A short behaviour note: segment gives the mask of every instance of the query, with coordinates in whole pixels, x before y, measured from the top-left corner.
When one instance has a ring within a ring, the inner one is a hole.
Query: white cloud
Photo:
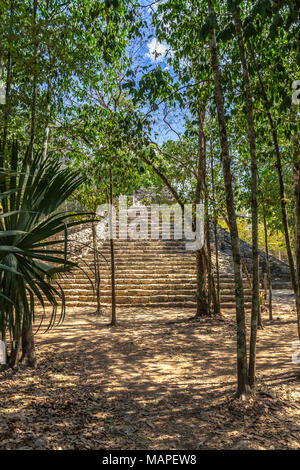
[[[152,60],[150,61],[155,61],[160,62],[168,55],[172,55],[171,51],[169,50],[167,45],[158,41],[157,38],[153,38],[151,42],[147,44],[147,45],[149,52],[148,52],[144,55]]]

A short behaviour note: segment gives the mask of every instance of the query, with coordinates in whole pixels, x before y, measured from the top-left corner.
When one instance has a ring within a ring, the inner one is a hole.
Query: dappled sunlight
[[[2,444],[6,448],[24,445],[31,446],[28,425],[35,436],[47,436],[47,448],[56,449],[95,449],[99,448],[146,449],[230,448],[236,440],[251,436],[252,448],[271,448],[275,440],[279,448],[298,446],[288,434],[291,420],[295,429],[299,426],[299,399],[295,391],[299,389],[300,382],[295,377],[291,360],[291,344],[296,333],[294,314],[288,310],[275,316],[274,323],[265,325],[258,338],[258,367],[259,387],[266,395],[260,394],[246,403],[232,402],[236,386],[235,373],[235,328],[233,311],[225,311],[223,320],[209,318],[191,320],[194,310],[137,308],[118,309],[118,327],[110,327],[109,310],[101,317],[90,316],[82,310],[68,311],[65,323],[43,334],[38,332],[36,341],[40,357],[38,368],[34,370],[20,368],[18,372],[6,372],[3,378],[6,388],[1,415],[17,431],[19,442],[3,437]],[[290,403],[284,402],[289,397]],[[273,434],[269,432],[271,425]]]

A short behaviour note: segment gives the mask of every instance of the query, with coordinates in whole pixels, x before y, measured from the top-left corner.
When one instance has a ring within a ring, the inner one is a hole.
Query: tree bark
[[[196,317],[204,316],[210,314],[210,308],[208,300],[208,285],[207,281],[208,271],[207,260],[205,254],[205,244],[200,250],[196,250],[197,276],[197,293],[196,291],[197,304]],[[205,110],[201,111],[198,107],[198,144],[197,167],[197,178],[195,196],[195,204],[199,204],[205,195],[204,194],[206,187],[206,142],[204,130]],[[194,229],[197,227],[194,219]]]
[[[221,73],[214,27],[211,24],[210,28],[212,36],[210,42],[211,63],[214,79],[215,97],[218,117],[221,149],[221,158],[223,169],[227,210],[230,230],[235,282],[236,304],[237,340],[237,373],[238,385],[237,394],[239,397],[244,396],[248,393],[249,387],[248,379],[247,362],[246,331],[244,303],[243,280],[242,280],[240,248],[234,203],[232,182],[231,163],[231,158],[229,154],[229,148],[225,116],[224,97],[221,78]],[[211,16],[215,16],[213,0],[208,0],[208,12]]]
[[[32,97],[31,106],[31,118],[30,141],[30,164],[33,160],[34,151],[35,133],[36,111],[36,106],[37,84],[37,69],[36,71],[37,59],[38,43],[35,39],[37,35],[36,27],[37,5],[37,0],[33,0],[33,38],[34,38],[33,42],[34,46],[33,59],[33,68],[34,66],[33,77]]]
[[[272,285],[271,278],[270,261],[269,250],[268,241],[268,237],[267,224],[266,217],[264,199],[262,195],[263,220],[264,224],[265,249],[266,255],[267,278],[268,290],[268,302],[269,316],[269,320],[272,321],[273,320],[272,307]]]
[[[219,260],[218,238],[217,223],[217,214],[216,210],[215,191],[215,185],[214,166],[213,149],[212,126],[212,120],[211,118],[210,137],[210,162],[211,174],[212,196],[213,215],[214,237],[215,249],[216,267],[217,285],[216,289],[215,310],[215,314],[220,314],[220,283]]]
[[[294,124],[294,130],[292,136],[291,143],[292,147],[293,167],[293,181],[294,185],[295,207],[295,242],[296,264],[296,294],[295,292],[297,311],[297,316],[298,334],[300,339],[300,150],[299,127],[299,120],[298,120],[296,107],[293,104],[291,115],[292,124]]]
[[[7,65],[6,67],[7,71],[6,78],[5,101],[3,115],[3,124],[2,147],[2,155],[0,155],[0,167],[5,167],[5,153],[7,141],[8,128],[9,118],[11,106],[10,98],[11,92],[12,70],[12,57],[10,49],[9,49],[7,55]],[[13,39],[11,37],[13,28],[14,4],[14,0],[10,0],[10,20],[9,43],[9,48]]]
[[[20,338],[15,341],[14,341],[10,356],[8,362],[8,366],[11,368],[15,368],[18,366],[19,362],[20,341]]]
[[[113,189],[112,170],[110,169],[110,209],[109,213],[110,225],[110,244],[111,266],[111,293],[112,307],[112,311],[111,326],[117,326],[116,307],[115,281],[115,265],[114,250],[113,229],[112,225],[113,221],[112,215],[113,199]]]
[[[99,256],[97,238],[95,223],[93,221],[92,226],[92,231],[93,247],[94,269],[95,284],[96,298],[97,304],[96,315],[101,315],[101,309],[100,288],[100,281],[101,283],[100,275],[99,260]]]
[[[250,79],[243,36],[241,19],[237,10],[233,15],[238,42],[240,58],[242,66],[243,75],[246,97],[246,108],[248,127],[248,137],[251,161],[251,201],[252,223],[252,299],[251,322],[250,350],[249,365],[249,383],[250,387],[254,387],[255,383],[256,367],[256,351],[257,329],[257,325],[259,313],[259,263],[258,240],[258,202],[257,197],[258,175],[257,163],[255,130],[254,123],[253,104]]]
[[[220,311],[217,292],[216,291],[215,279],[214,279],[211,253],[210,230],[210,218],[207,216],[205,233],[207,258],[208,283],[208,301],[209,311],[214,313],[216,315],[220,313]]]
[[[14,325],[12,329],[12,343],[10,354],[10,356],[8,360],[8,367],[13,368],[14,368],[18,367],[19,361],[19,354],[21,342],[21,333],[20,329],[17,325],[16,319],[16,315],[15,306],[12,311]],[[24,315],[23,309],[21,304],[20,309],[20,314],[22,318]]]
[[[197,276],[197,281],[196,300],[197,302],[196,317],[200,317],[208,315],[209,311],[207,296],[206,280],[207,272],[207,268],[204,256],[204,250],[202,249],[200,250],[196,250],[196,254]]]
[[[50,130],[51,110],[51,102],[52,92],[51,75],[51,71],[47,81],[47,85],[46,106],[46,113],[45,122],[44,135],[42,145],[42,160],[45,161],[47,157]]]
[[[47,82],[46,105],[45,103],[46,111],[45,120],[44,133],[42,145],[42,160],[45,161],[47,157],[49,138],[50,132],[51,112],[52,90],[52,77],[54,64],[54,60],[52,56],[51,50],[49,44],[47,48],[48,49],[49,63],[49,68]]]
[[[21,362],[23,362],[28,366],[34,368],[36,367],[36,362],[35,348],[33,331],[32,327],[32,323],[30,321],[30,325],[27,325],[27,321],[26,323],[24,319],[23,321],[22,334],[22,351]]]

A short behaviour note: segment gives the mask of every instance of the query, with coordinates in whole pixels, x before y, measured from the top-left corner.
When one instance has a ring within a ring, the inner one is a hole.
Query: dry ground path
[[[18,371],[8,371],[0,375],[0,449],[233,449],[300,449],[300,381],[295,375],[295,367],[291,362],[292,342],[298,339],[292,297],[276,293],[274,323],[265,322],[265,328],[258,334],[258,391],[255,397],[243,402],[232,399],[235,389],[235,324],[233,311],[224,312],[223,320],[209,319],[186,321],[195,312],[185,309],[125,308],[119,311],[119,327],[109,328],[109,312],[99,319],[85,310],[69,311],[64,324],[44,334],[38,333],[36,339],[39,363],[36,371],[20,367]]]

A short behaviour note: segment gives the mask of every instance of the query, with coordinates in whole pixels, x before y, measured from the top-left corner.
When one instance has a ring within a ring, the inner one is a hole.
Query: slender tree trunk
[[[113,187],[112,174],[112,170],[110,170],[110,212],[109,216],[110,220],[110,243],[111,265],[111,288],[112,310],[112,314],[111,325],[114,326],[118,325],[117,324],[116,309],[116,305],[115,282],[115,266],[114,251],[113,228],[112,224],[113,224],[112,212],[113,202]]]
[[[3,122],[3,128],[2,147],[3,155],[5,155],[6,146],[7,142],[8,126],[10,110],[10,104],[11,106],[10,100],[11,78],[12,61],[10,52],[8,53],[7,62],[7,73],[6,80],[5,101],[4,109]],[[4,161],[2,165],[3,167],[4,165]]]
[[[37,58],[38,44],[35,38],[37,34],[36,27],[37,5],[37,0],[33,0],[33,36],[34,40],[33,65],[34,69],[33,76],[32,99],[31,104],[31,118],[30,141],[30,164],[33,160],[34,151],[35,133],[36,109],[37,84],[37,76],[38,74],[36,68],[37,62]]]
[[[21,362],[24,362],[27,366],[35,368],[36,366],[36,361],[35,348],[33,331],[31,322],[30,325],[27,325],[25,321],[23,319],[22,338],[22,351]]]
[[[208,302],[208,313],[217,313],[217,298],[213,273],[211,252],[210,229],[210,224],[211,220],[210,218],[209,209],[208,188],[206,182],[206,157],[205,159],[205,175],[204,179],[205,187],[205,192],[204,199],[205,197],[204,210],[205,218],[204,222],[205,226],[205,247],[207,270],[207,276],[208,296],[207,294]],[[202,123],[202,130],[204,135],[204,129]],[[205,147],[205,158],[206,156],[206,145]]]
[[[212,194],[213,216],[214,238],[215,247],[216,269],[217,282],[216,293],[215,314],[220,314],[220,283],[219,260],[218,238],[217,223],[217,214],[216,210],[215,191],[215,177],[214,172],[213,149],[212,125],[212,115],[210,121],[211,125],[210,130],[210,160],[211,174]]]
[[[47,86],[46,107],[46,113],[45,122],[44,135],[42,145],[42,157],[43,161],[45,161],[47,157],[50,130],[51,110],[51,97],[52,93],[51,76],[49,76],[47,82]]]
[[[219,245],[217,223],[217,221],[214,217],[214,237],[215,247],[216,267],[216,273],[217,281],[216,285],[217,297],[217,301],[216,308],[217,312],[215,313],[221,313],[220,302],[220,278],[219,259]]]
[[[209,307],[208,308],[207,292],[206,283],[207,269],[204,256],[204,251],[204,249],[196,250],[197,277],[197,285],[196,298],[197,304],[196,317],[200,317],[208,315]]]
[[[257,324],[257,328],[262,329],[263,329],[262,313],[263,307],[263,301],[262,296],[260,290],[259,292],[259,306],[258,311]]]
[[[211,253],[210,229],[210,220],[211,219],[207,218],[206,225],[206,231],[205,229],[206,237],[205,235],[206,243],[207,258],[208,276],[208,301],[209,309],[216,315],[220,313],[219,306],[218,298],[216,290],[215,282],[213,272]]]
[[[214,78],[215,97],[217,108],[219,127],[221,150],[221,158],[223,170],[227,210],[230,229],[233,261],[235,282],[236,300],[237,343],[237,371],[238,385],[237,396],[245,396],[248,392],[249,385],[248,381],[247,360],[246,331],[244,301],[243,282],[242,277],[240,248],[234,203],[232,182],[231,163],[227,134],[227,129],[225,117],[224,98],[221,77],[221,73],[216,42],[215,31],[212,25],[210,25],[212,37],[210,43],[211,62]],[[215,16],[214,6],[212,0],[208,0],[208,11],[211,16]]]
[[[269,252],[268,239],[268,235],[266,217],[264,199],[262,195],[263,220],[264,226],[265,247],[266,257],[267,276],[268,294],[268,302],[269,316],[269,320],[272,321],[273,320],[272,307],[272,283],[271,279],[270,260]]]
[[[240,57],[242,67],[246,97],[246,107],[248,127],[248,136],[251,160],[251,200],[252,222],[252,300],[251,323],[250,351],[249,364],[249,383],[250,387],[254,387],[255,383],[256,367],[256,351],[257,329],[257,325],[259,313],[259,264],[258,241],[258,204],[257,197],[258,175],[256,149],[256,143],[251,86],[242,30],[242,24],[238,11],[233,14],[238,41]]]
[[[258,329],[262,329],[264,328],[263,325],[262,314],[263,306],[263,305],[260,301],[259,307],[258,318],[257,325]]]
[[[14,343],[11,352],[11,354],[8,361],[8,365],[10,368],[14,368],[18,367],[19,361],[20,342],[20,339],[17,339]]]
[[[297,285],[295,268],[290,239],[287,212],[286,205],[285,188],[283,178],[281,158],[279,146],[278,141],[277,130],[272,117],[269,107],[269,103],[262,78],[258,67],[256,61],[255,56],[249,40],[248,42],[249,50],[253,64],[256,70],[257,75],[259,80],[263,98],[265,105],[265,109],[269,122],[271,130],[272,137],[276,158],[276,167],[278,175],[278,179],[280,192],[280,199],[281,205],[282,219],[284,230],[286,246],[290,270],[291,277],[293,288],[296,297],[297,313],[300,317],[300,304],[297,305],[297,296],[298,298],[297,289]]]
[[[294,125],[294,130],[291,141],[292,146],[293,166],[294,193],[295,199],[295,241],[296,263],[296,278],[297,288],[296,295],[297,316],[298,334],[300,339],[300,150],[299,127],[299,120],[298,120],[296,107],[293,104],[292,108],[292,112],[291,116],[292,120],[292,124]]]
[[[211,260],[210,245],[209,228],[207,212],[207,205],[205,201],[205,208],[206,206],[205,212],[206,216],[205,217],[205,229],[204,227],[205,245],[206,260],[207,270],[207,297],[208,311],[209,315],[213,310],[212,308],[213,298],[212,286],[211,269]]]
[[[12,71],[12,57],[10,49],[13,40],[11,36],[12,36],[13,27],[14,19],[14,0],[10,0],[10,21],[9,42],[9,46],[8,44],[9,49],[7,55],[7,65],[6,67],[7,71],[6,78],[5,101],[3,115],[3,129],[2,144],[2,148],[3,156],[0,156],[1,160],[0,163],[0,167],[5,166],[5,153],[7,141],[8,130],[9,118],[11,107],[11,99],[10,101],[11,93]]]
[[[94,268],[95,285],[96,295],[97,306],[96,315],[101,315],[101,309],[100,288],[100,281],[101,283],[100,275],[99,260],[99,256],[97,238],[95,223],[93,221],[92,226],[92,232],[93,246]]]
[[[10,356],[8,360],[8,367],[13,368],[17,368],[19,363],[19,354],[21,342],[21,336],[22,334],[20,330],[17,326],[16,317],[16,312],[14,307],[12,314],[13,316],[13,321],[14,325],[12,331],[11,337],[12,343],[10,354]],[[23,310],[21,305],[20,312],[20,313],[23,318]]]
[[[47,81],[46,107],[45,124],[44,129],[44,133],[42,145],[42,157],[43,161],[45,161],[47,157],[49,137],[50,132],[51,112],[52,90],[52,83],[53,63],[53,59],[51,53],[50,47],[48,45],[48,51],[49,59],[50,63],[48,76]]]
[[[197,291],[196,295],[197,301],[197,306],[196,317],[204,316],[209,314],[208,292],[207,279],[208,272],[207,271],[208,267],[206,262],[205,249],[205,244],[200,250],[196,250],[197,276]],[[195,197],[195,204],[199,204],[204,195],[205,187],[205,177],[206,155],[206,146],[204,130],[205,110],[201,112],[198,108],[198,121],[199,129],[198,133],[197,178]]]
[[[33,160],[34,152],[35,135],[36,119],[36,109],[37,87],[37,83],[38,73],[36,69],[37,63],[37,59],[38,43],[36,40],[37,33],[36,28],[37,6],[37,0],[33,0],[33,23],[32,34],[34,47],[33,56],[33,68],[34,66],[33,77],[32,95],[31,106],[31,116],[30,139],[29,164],[31,164]],[[21,362],[25,362],[29,367],[36,367],[36,359],[35,352],[34,337],[32,328],[32,324],[28,325],[23,320],[22,333],[22,353]]]

